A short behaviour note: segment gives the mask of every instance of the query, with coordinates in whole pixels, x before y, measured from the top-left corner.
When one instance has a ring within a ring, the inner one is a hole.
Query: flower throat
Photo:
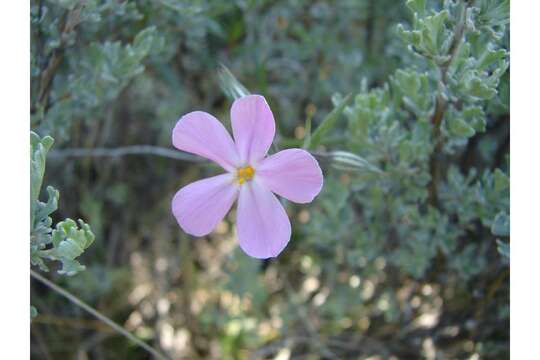
[[[247,167],[238,168],[237,173],[237,181],[240,185],[245,183],[245,182],[250,180],[253,178],[255,171],[251,166],[245,166]]]

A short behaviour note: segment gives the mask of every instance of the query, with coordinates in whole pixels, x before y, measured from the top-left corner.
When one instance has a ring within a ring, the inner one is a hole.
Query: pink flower
[[[322,172],[315,158],[304,149],[287,149],[266,157],[275,135],[275,123],[273,115],[264,97],[259,95],[249,95],[234,101],[231,110],[231,119],[234,142],[225,128],[214,116],[201,111],[196,111],[186,114],[177,122],[172,135],[173,145],[180,150],[199,155],[215,162],[225,169],[227,173],[197,181],[182,188],[177,192],[172,201],[172,211],[182,229],[187,233],[197,236],[203,236],[211,232],[224,217],[238,197],[237,218],[237,231],[240,247],[250,256],[263,259],[277,256],[289,242],[291,234],[291,225],[284,208],[273,193],[277,194],[297,203],[310,203],[320,191],[323,183]]]

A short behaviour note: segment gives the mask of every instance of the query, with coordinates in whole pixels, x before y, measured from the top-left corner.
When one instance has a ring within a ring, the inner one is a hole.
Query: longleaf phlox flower
[[[257,95],[250,95],[238,99],[233,103],[230,113],[234,141],[220,121],[206,112],[196,111],[187,114],[180,118],[173,131],[172,137],[173,145],[180,150],[202,156],[220,165],[227,173],[194,182],[180,189],[172,199],[172,211],[180,226],[186,233],[197,236],[203,236],[211,232],[224,217],[237,199],[237,233],[240,246],[247,255],[261,259],[275,257],[285,248],[291,237],[291,225],[285,210],[274,193],[296,203],[309,203],[317,196],[323,186],[323,174],[316,159],[307,151],[296,148],[288,149],[266,156],[275,136],[275,121],[271,110],[263,96]]]

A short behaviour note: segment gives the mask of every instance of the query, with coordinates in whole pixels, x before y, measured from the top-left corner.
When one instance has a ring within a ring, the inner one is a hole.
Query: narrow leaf
[[[349,94],[326,116],[311,136],[311,140],[309,148],[312,149],[316,148],[321,142],[323,138],[335,125],[341,114],[351,99],[351,95]]]

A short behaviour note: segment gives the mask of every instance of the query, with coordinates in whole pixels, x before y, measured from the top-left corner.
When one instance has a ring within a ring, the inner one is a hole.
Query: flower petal
[[[241,186],[238,203],[237,216],[237,228],[240,247],[242,248],[245,253],[252,257],[262,259],[275,257],[286,247],[291,235],[291,225],[284,208],[278,200],[270,191],[259,184],[255,181],[250,181]]]
[[[183,116],[179,120],[173,130],[172,139],[173,145],[180,150],[199,155],[211,160],[217,163],[225,169],[231,172],[239,163],[239,159],[237,151],[233,141],[230,135],[220,121],[213,116],[205,112],[199,111],[194,111]]]
[[[316,159],[305,150],[293,148],[281,151],[270,156],[265,159],[257,166],[256,173],[258,180],[275,193],[297,203],[309,203],[317,196],[322,188],[323,182],[323,177],[322,172]]]
[[[234,182],[232,175],[227,173],[194,182],[182,188],[177,192],[172,201],[172,211],[180,226],[186,233],[197,236],[204,236],[211,232],[215,227],[224,217],[230,209],[236,198],[238,193],[238,186]]]
[[[252,164],[262,159],[266,154],[272,143],[275,133],[275,121],[271,110],[263,96],[257,95],[249,95],[236,100],[231,107],[231,120],[233,133],[239,155],[243,165]]]

